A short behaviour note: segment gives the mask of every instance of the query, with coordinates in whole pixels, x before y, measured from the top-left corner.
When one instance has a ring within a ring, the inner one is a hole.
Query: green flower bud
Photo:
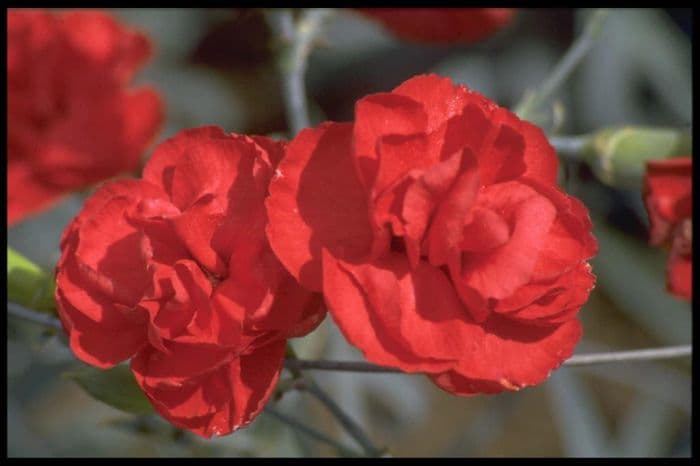
[[[55,308],[54,298],[55,282],[52,276],[48,274],[35,264],[12,248],[7,247],[7,288],[9,300],[36,310],[45,311],[49,311]]]
[[[628,127],[610,128],[595,132],[584,149],[584,158],[596,175],[603,183],[617,188],[640,189],[648,160],[669,158],[677,156],[690,156],[692,149],[692,137],[690,131],[686,129],[674,129],[626,126]]]

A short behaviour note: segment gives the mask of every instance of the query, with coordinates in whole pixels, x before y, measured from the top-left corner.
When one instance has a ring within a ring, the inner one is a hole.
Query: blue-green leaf
[[[102,370],[87,366],[83,366],[75,370],[63,373],[64,377],[74,381],[89,394],[94,398],[120,410],[131,413],[146,414],[154,411],[150,402],[137,384],[131,371],[127,365],[120,365],[108,370]]]

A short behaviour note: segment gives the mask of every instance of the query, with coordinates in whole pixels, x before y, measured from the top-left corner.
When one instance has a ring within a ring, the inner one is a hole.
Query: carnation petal
[[[556,209],[549,200],[524,184],[513,182],[509,182],[489,186],[481,191],[477,203],[493,210],[502,212],[511,229],[509,242],[485,252],[463,254],[462,263],[461,279],[464,284],[479,291],[485,298],[503,298],[530,281],[541,249],[547,238],[547,234],[556,216]]]
[[[434,371],[444,370],[452,365],[452,362],[414,353],[408,345],[400,339],[399,320],[401,311],[400,307],[399,286],[395,272],[388,268],[367,264],[349,264],[340,262],[330,254],[324,251],[323,271],[324,275],[324,295],[333,319],[348,340],[362,351],[367,359],[377,364],[395,367],[407,372]]]
[[[483,327],[485,333],[483,338],[472,342],[472,351],[466,354],[454,371],[445,376],[430,376],[439,386],[457,395],[470,395],[477,392],[496,393],[502,390],[518,390],[524,387],[539,384],[547,378],[549,374],[571,356],[582,332],[580,321],[572,320],[555,327],[546,327],[525,325],[493,314]],[[503,388],[498,391],[497,383]]]
[[[677,296],[688,300],[692,300],[692,251],[680,251],[677,244],[680,240],[676,239],[672,247],[667,266],[667,286],[669,291],[673,294]]]
[[[231,360],[232,355],[228,348],[210,344],[184,343],[169,341],[165,343],[168,353],[149,348],[141,351],[132,359],[131,367],[141,386],[157,387],[162,386],[173,386],[177,387],[185,385],[191,379],[211,371]]]
[[[558,174],[558,160],[556,152],[541,129],[525,120],[520,121],[519,131],[525,140],[525,145],[524,160],[526,168],[523,177],[535,180],[547,185],[556,185]]]
[[[447,120],[459,114],[470,100],[469,93],[464,86],[455,86],[450,79],[433,74],[426,74],[414,77],[404,82],[392,90],[392,94],[409,98],[421,104],[427,116],[426,126],[424,132],[429,133],[435,131]]]
[[[172,185],[172,171],[175,165],[179,163],[180,159],[186,156],[187,149],[201,141],[213,138],[226,138],[226,135],[220,127],[214,126],[202,126],[183,130],[179,132],[174,136],[160,143],[154,151],[143,170],[142,179],[149,182],[154,185],[162,188],[165,192],[170,193]]]
[[[314,291],[320,291],[322,287],[321,272],[321,248],[326,248],[339,258],[360,258],[370,253],[375,238],[369,220],[366,194],[355,174],[353,156],[351,150],[352,124],[327,123],[316,129],[304,129],[288,146],[285,158],[279,164],[276,175],[270,185],[270,195],[266,201],[269,222],[267,234],[271,247],[287,270],[305,286]]]
[[[368,187],[374,185],[377,175],[379,161],[378,146],[381,138],[389,135],[394,136],[405,136],[417,134],[424,134],[426,130],[426,117],[423,107],[413,99],[390,93],[378,93],[363,98],[357,101],[355,108],[355,122],[353,128],[353,142],[354,152],[357,159],[357,167],[361,182]]]
[[[125,317],[123,313],[106,300],[97,295],[86,293],[67,284],[63,277],[56,294],[56,300],[62,311],[59,315],[65,328],[70,334],[69,345],[78,358],[87,363],[104,369],[112,367],[137,353],[147,342],[146,332],[142,323]],[[119,334],[121,338],[113,339],[114,334]],[[103,342],[114,340],[112,344],[107,345]]]

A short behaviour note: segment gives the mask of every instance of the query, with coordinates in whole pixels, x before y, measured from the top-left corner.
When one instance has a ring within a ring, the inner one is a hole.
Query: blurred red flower
[[[8,16],[7,70],[8,74],[8,224],[12,224],[53,204],[61,195],[138,167],[141,154],[155,135],[162,122],[162,103],[157,93],[150,88],[125,89],[133,75],[149,57],[151,48],[146,36],[126,27],[104,13],[92,11],[76,11],[57,14],[38,10],[10,10]]]
[[[270,186],[268,238],[274,251],[293,276],[310,289],[323,292],[331,314],[349,341],[362,350],[369,361],[411,372],[426,372],[441,388],[460,395],[516,389],[541,382],[571,354],[582,333],[577,314],[595,283],[588,260],[598,249],[585,205],[556,188],[558,160],[543,131],[463,86],[432,74],[407,80],[391,92],[366,96],[356,103],[354,123],[326,123],[315,129],[304,129],[289,145]]]
[[[404,39],[429,43],[449,43],[462,42],[469,43],[477,41],[490,35],[510,22],[515,13],[515,9],[507,8],[362,8],[358,11],[380,22],[394,34]]]
[[[670,246],[670,254],[667,270],[667,287],[672,294],[688,300],[692,300],[692,157],[681,157],[661,160],[654,160],[647,163],[643,195],[650,222],[650,244]]]
[[[63,233],[57,276],[56,302],[73,351],[84,362],[105,369],[130,358],[133,375],[158,412],[173,423],[205,437],[227,434],[249,423],[262,409],[277,382],[283,363],[286,339],[308,333],[321,321],[325,312],[320,307],[320,296],[302,289],[277,261],[265,238],[266,215],[263,203],[274,168],[285,145],[265,138],[225,134],[217,127],[205,127],[185,131],[159,145],[144,169],[142,179],[112,181],[98,189]]]

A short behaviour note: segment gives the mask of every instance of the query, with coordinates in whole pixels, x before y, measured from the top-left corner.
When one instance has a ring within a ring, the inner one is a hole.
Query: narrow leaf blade
[[[75,370],[63,373],[63,377],[73,380],[90,395],[94,398],[119,410],[131,413],[146,414],[154,412],[153,407],[134,379],[133,375],[127,365],[120,365],[108,370],[102,370],[87,366],[83,366]]]

